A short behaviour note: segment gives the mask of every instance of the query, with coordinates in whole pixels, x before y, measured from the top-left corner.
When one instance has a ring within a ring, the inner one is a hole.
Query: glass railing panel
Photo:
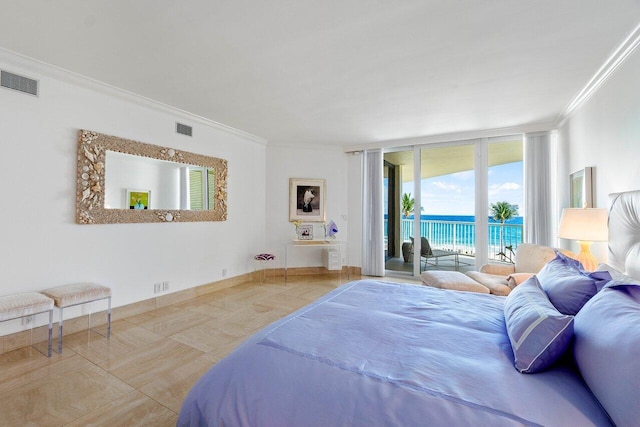
[[[475,222],[424,220],[420,220],[420,227],[421,235],[427,238],[432,248],[437,249],[454,250],[469,256],[475,256]],[[514,251],[522,241],[523,226],[519,224],[507,224],[489,223],[488,227],[489,245],[489,260],[512,262],[513,254],[508,248]],[[401,235],[403,241],[410,241],[413,227],[413,219],[401,219]],[[500,232],[502,228],[502,245],[500,241]]]

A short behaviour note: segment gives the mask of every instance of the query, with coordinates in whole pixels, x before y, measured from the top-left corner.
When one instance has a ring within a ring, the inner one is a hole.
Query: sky
[[[475,175],[474,171],[466,171],[422,180],[422,196],[423,215],[474,215],[475,211]],[[505,201],[519,206],[518,214],[522,215],[523,199],[523,165],[521,161],[502,165],[490,167],[488,176],[489,192],[489,204]],[[413,182],[403,183],[403,193],[410,193],[414,195]]]

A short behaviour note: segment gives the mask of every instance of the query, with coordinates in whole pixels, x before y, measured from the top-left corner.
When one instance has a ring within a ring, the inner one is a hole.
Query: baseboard
[[[138,315],[164,307],[228,288],[251,281],[259,281],[259,277],[263,274],[262,270],[253,272],[175,292],[117,307],[112,309],[112,322],[118,320]],[[0,354],[31,346],[32,335],[34,344],[46,341],[48,334],[48,324],[31,329],[10,334],[0,337]],[[361,267],[344,267],[340,270],[331,271],[323,267],[312,267],[290,268],[286,270],[287,277],[300,276],[333,276],[344,275],[357,279],[361,274]],[[89,314],[64,320],[64,334],[67,335],[87,330],[89,326]],[[94,329],[106,324],[106,310],[91,313],[91,328]],[[264,273],[269,277],[285,278],[285,269],[280,268],[276,269],[267,269]],[[53,327],[54,339],[54,348],[57,344],[57,329],[59,323],[55,322]]]
[[[112,308],[112,322],[118,320],[152,311],[173,304],[189,300],[202,295],[232,287],[253,280],[253,272],[230,278],[159,296],[118,307]],[[39,343],[47,340],[48,332],[48,325],[35,327],[31,330],[25,330],[0,337],[0,354],[31,346],[32,336],[34,344]],[[83,315],[74,318],[64,319],[64,336],[89,329],[89,315]],[[91,329],[99,327],[106,324],[106,310],[91,313]],[[57,344],[58,321],[53,325],[54,348]]]
[[[315,267],[297,267],[284,269],[284,268],[267,269],[263,272],[262,270],[257,270],[254,274],[257,280],[264,273],[268,277],[301,276],[314,275],[325,275],[332,276],[344,274],[345,275],[361,275],[361,267],[351,267],[343,266],[341,270],[329,270],[321,266]]]

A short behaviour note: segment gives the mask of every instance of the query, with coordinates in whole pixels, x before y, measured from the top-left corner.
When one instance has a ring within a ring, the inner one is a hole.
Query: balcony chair
[[[430,243],[426,237],[421,237],[421,272],[427,269],[427,265],[438,266],[438,259],[442,257],[450,256],[454,257],[454,262],[455,270],[459,270],[459,253],[455,251],[436,249],[432,249]],[[411,243],[411,254],[413,254],[413,245],[414,241],[413,237],[410,237]],[[435,259],[435,262],[431,263],[430,264],[429,259]],[[424,270],[422,267],[422,260],[424,260]]]

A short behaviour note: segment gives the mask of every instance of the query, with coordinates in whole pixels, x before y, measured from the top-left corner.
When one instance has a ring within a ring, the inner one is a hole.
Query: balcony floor
[[[408,275],[412,275],[413,269],[413,263],[409,262],[405,263],[403,258],[391,258],[385,262],[385,266],[386,274],[395,275],[395,274]],[[434,260],[430,259],[426,270],[442,270],[455,271],[455,266],[453,257],[444,257],[439,259],[438,260],[438,266],[434,265]],[[463,272],[475,270],[475,258],[473,257],[463,255],[459,255],[459,271]]]

